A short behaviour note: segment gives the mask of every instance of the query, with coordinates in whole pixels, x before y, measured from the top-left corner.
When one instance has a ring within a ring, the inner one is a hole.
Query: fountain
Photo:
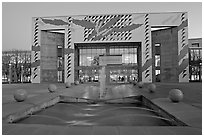
[[[106,78],[107,70],[107,64],[119,64],[119,63],[110,58],[105,58],[108,56],[102,56],[100,63],[101,69],[99,72],[99,87],[97,86],[89,85],[84,88],[84,92],[80,98],[74,98],[70,99],[70,97],[62,96],[58,103],[51,107],[45,109],[39,112],[33,116],[33,115],[29,118],[19,120],[18,123],[25,124],[37,124],[69,126],[173,126],[177,124],[167,117],[163,117],[160,113],[162,110],[153,109],[151,108],[153,104],[142,96],[141,96],[128,85],[122,84],[114,86],[108,85],[108,82]],[[175,93],[169,97],[173,98]],[[150,89],[154,89],[154,87]],[[148,103],[150,104],[148,107]]]
[[[99,79],[100,84],[99,87],[99,99],[103,99],[105,95],[106,89],[106,79],[105,68],[106,70],[105,66],[102,66],[102,69],[100,70]]]

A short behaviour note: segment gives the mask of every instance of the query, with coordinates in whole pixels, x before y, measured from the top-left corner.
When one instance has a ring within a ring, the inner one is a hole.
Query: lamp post
[[[11,72],[11,63],[9,63],[9,84],[11,84],[11,75],[12,77]]]

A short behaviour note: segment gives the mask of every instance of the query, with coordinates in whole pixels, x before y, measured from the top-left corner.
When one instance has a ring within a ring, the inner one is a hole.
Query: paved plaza
[[[65,88],[65,85],[62,83],[57,84],[57,92],[53,93],[49,93],[47,88],[49,84],[6,84],[2,85],[2,111],[3,123],[2,130],[3,134],[39,134],[75,134],[82,135],[95,134],[99,135],[106,134],[110,135],[113,134],[120,134],[124,135],[133,134],[167,134],[165,135],[174,134],[184,134],[188,135],[195,134],[202,134],[202,83],[156,83],[157,88],[155,93],[149,93],[147,90],[146,85],[141,89],[136,86],[129,84],[127,85],[135,91],[135,95],[142,95],[149,99],[155,104],[175,117],[190,126],[175,126],[167,127],[163,126],[159,127],[155,126],[99,126],[70,126],[66,127],[50,125],[25,124],[8,124],[5,118],[9,115],[27,109],[31,107],[50,100],[60,95],[64,95],[74,97],[81,97],[84,93],[84,89],[88,84],[72,85],[71,88]],[[172,103],[168,98],[169,89],[177,88],[183,91],[184,95],[182,102],[176,103]],[[28,98],[23,102],[16,102],[13,97],[13,92],[19,89],[25,89],[28,93]]]

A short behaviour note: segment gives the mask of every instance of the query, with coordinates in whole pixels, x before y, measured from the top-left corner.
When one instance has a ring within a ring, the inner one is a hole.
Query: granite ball
[[[17,102],[21,102],[24,101],[27,97],[28,96],[27,91],[23,89],[20,89],[14,92],[14,98]]]
[[[152,83],[148,85],[148,89],[150,93],[152,93],[156,92],[156,85],[153,83]]]
[[[49,84],[48,89],[48,90],[52,93],[57,91],[57,86],[54,84]]]
[[[70,82],[66,82],[65,85],[66,88],[70,88],[71,87],[71,83]]]
[[[183,92],[181,90],[177,89],[173,89],[169,91],[169,99],[173,102],[180,102],[183,98]]]
[[[143,88],[144,83],[140,81],[140,82],[137,83],[137,84],[139,88]]]

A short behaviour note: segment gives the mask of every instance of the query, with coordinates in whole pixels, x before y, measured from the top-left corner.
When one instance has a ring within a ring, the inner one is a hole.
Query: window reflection
[[[158,67],[160,66],[160,55],[155,55],[155,66]]]
[[[79,49],[79,54],[80,61],[79,65],[82,66],[87,66],[98,65],[97,60],[100,54],[101,55],[102,55],[106,53],[106,49],[104,48],[89,48],[85,49],[85,48],[83,49]],[[135,47],[117,47],[115,46],[110,48],[110,54],[113,55],[122,55],[122,63],[125,64],[137,64],[137,48]]]
[[[110,54],[113,55],[122,55],[122,63],[125,64],[136,64],[137,62],[137,48],[133,47],[119,48],[121,47],[114,47],[110,49]]]
[[[115,82],[127,83],[133,81],[138,81],[138,71],[135,67],[135,69],[132,68],[132,65],[137,65],[137,47],[135,46],[110,46],[109,50],[104,47],[87,47],[79,48],[79,66],[90,66],[99,65],[99,55],[101,55],[106,54],[106,50],[109,51],[110,56],[111,55],[122,55],[122,64],[125,65],[131,65],[131,68],[127,67],[127,68],[118,67],[120,68],[112,69],[110,71],[110,82]],[[85,68],[81,67],[83,68],[79,70],[79,80],[86,83],[87,82],[98,82],[99,72],[99,68],[91,67]]]
[[[112,69],[114,70],[110,70],[110,82],[122,83],[126,83],[134,81],[136,81],[137,83],[138,79],[138,70],[136,69]]]
[[[104,49],[88,48],[86,49],[79,49],[79,55],[80,53],[79,58],[79,65],[82,66],[89,66],[96,65],[98,64],[97,60],[99,56],[100,55],[104,54],[106,52],[105,49]]]
[[[202,58],[201,55],[202,57],[202,50],[200,49],[192,49],[190,50],[191,52],[191,61],[196,61]]]
[[[190,59],[189,63],[190,69],[190,80],[193,81],[202,81],[202,49],[200,48],[190,48]]]

